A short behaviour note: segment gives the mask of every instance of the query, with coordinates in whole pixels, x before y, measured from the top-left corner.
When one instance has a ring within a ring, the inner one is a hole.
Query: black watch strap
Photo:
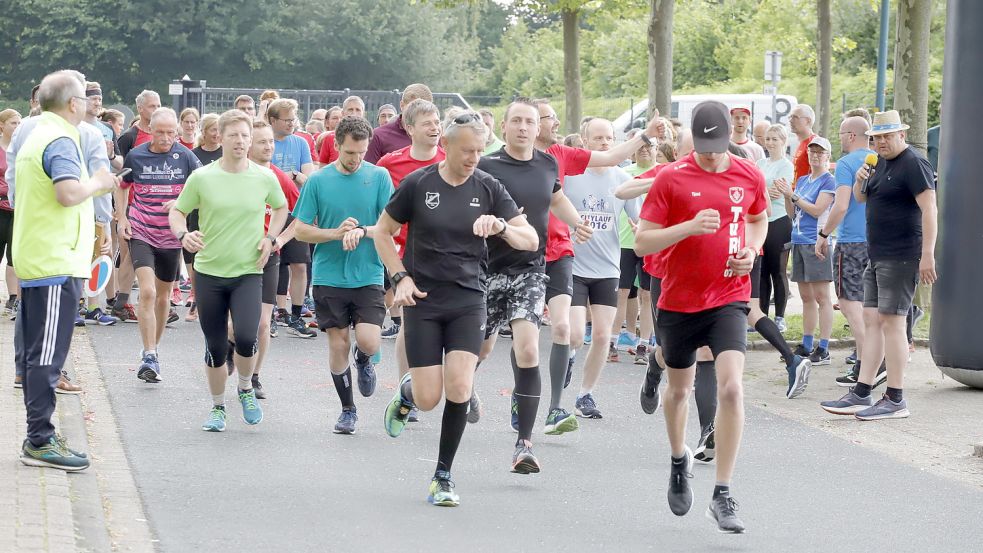
[[[409,274],[405,271],[401,271],[392,275],[391,278],[392,284],[394,287],[398,285],[400,281],[409,276]]]
[[[827,239],[829,236],[830,235],[823,232],[820,230],[819,232],[818,230],[818,235],[825,239]]]

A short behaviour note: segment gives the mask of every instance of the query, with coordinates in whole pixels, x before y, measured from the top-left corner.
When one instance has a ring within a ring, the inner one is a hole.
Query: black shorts
[[[373,324],[381,327],[385,319],[386,311],[384,300],[384,288],[380,285],[373,285],[356,288],[343,288],[318,285],[314,285],[312,294],[315,304],[315,312],[319,328],[324,331],[330,328],[348,328],[358,324]]]
[[[560,295],[573,296],[573,288],[572,284],[573,278],[573,256],[564,256],[554,261],[546,263],[546,274],[548,277],[546,289],[545,301],[548,302],[553,298]]]
[[[750,298],[760,298],[761,268],[762,260],[761,256],[756,256],[752,269],[749,275],[751,284],[751,293]]]
[[[262,304],[275,305],[279,276],[279,255],[276,253],[272,253],[264,267],[262,281]]]
[[[306,242],[301,242],[295,238],[283,245],[280,252],[280,260],[281,264],[289,265],[294,264],[306,264],[311,262],[311,257],[310,244]]]
[[[837,243],[833,251],[834,281],[836,297],[842,300],[863,302],[864,298],[864,274],[869,261],[867,243]]]
[[[197,209],[195,209],[188,214],[186,219],[188,232],[192,232],[200,230],[199,223],[199,213]],[[193,264],[196,254],[185,249],[181,249],[185,264]]]
[[[411,368],[442,365],[445,352],[462,351],[478,355],[485,337],[486,311],[485,297],[482,292],[462,288],[455,285],[445,285],[426,290],[428,297],[416,300],[416,305],[403,308],[403,327],[408,363]]]
[[[876,261],[870,260],[864,275],[864,308],[876,308],[880,314],[906,316],[911,307],[919,278],[919,260],[882,260]]]
[[[573,295],[572,306],[586,307],[590,304],[617,307],[618,278],[604,278],[600,279],[579,277],[575,275],[573,278]]]
[[[13,227],[14,211],[0,210],[0,259],[6,259],[7,266],[13,268],[12,257],[12,249]]]
[[[635,287],[636,275],[638,279],[638,288],[648,291],[651,285],[650,282],[651,277],[643,268],[643,258],[636,255],[634,250],[626,248],[621,248],[620,275],[618,288],[622,290],[629,290]]]
[[[696,350],[703,346],[709,346],[715,358],[725,351],[737,351],[743,354],[746,350],[748,304],[744,302],[734,302],[722,306],[694,313],[688,313],[659,310],[657,326],[660,332],[658,336],[667,368],[687,369],[696,363]]]
[[[157,248],[139,239],[129,239],[130,256],[134,270],[145,267],[152,268],[157,279],[164,282],[173,282],[177,280],[180,268],[181,254],[182,248],[168,249]]]

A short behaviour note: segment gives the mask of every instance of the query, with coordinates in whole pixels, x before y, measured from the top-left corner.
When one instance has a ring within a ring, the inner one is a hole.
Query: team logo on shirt
[[[475,197],[471,199],[470,207],[480,207],[480,205],[479,198]]]
[[[433,209],[438,208],[440,201],[440,194],[435,192],[427,192],[426,194],[425,203],[428,208]]]
[[[597,197],[590,193],[582,202],[585,209],[593,211],[594,210],[609,210],[612,208],[605,199]]]
[[[173,159],[177,160],[180,157],[178,153],[176,152],[172,154]]]
[[[738,204],[742,202],[744,198],[744,189],[741,187],[730,187],[729,192],[729,196],[733,203]]]

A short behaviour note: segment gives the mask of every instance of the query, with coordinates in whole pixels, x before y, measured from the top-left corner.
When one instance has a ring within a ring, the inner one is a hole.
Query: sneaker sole
[[[567,417],[558,424],[551,426],[547,425],[544,430],[544,433],[548,435],[560,435],[566,433],[575,431],[579,429],[579,424],[575,417]]]
[[[579,409],[575,409],[575,412],[576,416],[587,419],[601,419],[603,418],[601,414],[595,414],[591,415],[585,414]]]
[[[333,430],[334,435],[335,434],[348,435],[353,435],[355,434],[355,430],[339,429],[336,426]]]
[[[29,466],[47,468],[51,468],[61,470],[68,472],[77,472],[89,468],[88,464],[81,466],[66,466],[53,463],[22,454],[20,457],[21,462],[25,465]]]
[[[698,450],[694,455],[694,460],[699,461],[703,463],[708,463],[712,462],[715,458],[715,450],[709,450],[705,449],[703,450]]]
[[[299,338],[308,339],[316,337],[316,333],[314,334],[304,334],[297,331],[287,326],[288,330],[288,333],[294,336]]]
[[[661,394],[656,389],[655,402],[655,406],[651,410],[647,408],[648,402],[648,395],[646,397],[644,383],[640,391],[640,404],[642,409],[644,413],[650,415],[655,413],[661,406]]]
[[[450,500],[446,500],[438,502],[434,500],[433,496],[429,496],[427,500],[429,504],[440,507],[454,507],[459,506],[459,501]]]
[[[540,472],[540,466],[533,460],[526,458],[520,460],[512,466],[511,472],[524,475],[529,474],[536,474]]]
[[[831,414],[838,415],[854,415],[859,412],[863,410],[868,409],[872,405],[863,405],[853,406],[842,408],[829,407],[821,405],[821,408],[825,411]]]
[[[787,399],[792,399],[797,397],[803,393],[807,387],[811,369],[811,362],[805,359],[804,362],[799,364],[795,369],[796,373],[792,388],[787,395]]]
[[[716,524],[719,533],[728,534],[744,534],[746,530],[728,530],[724,529],[719,526],[719,522],[713,513],[709,506],[705,512],[706,519],[707,518]]]
[[[140,370],[137,375],[139,379],[145,382],[154,384],[162,382],[160,376],[151,369],[147,368]]]
[[[810,363],[814,366],[826,366],[831,365],[831,358],[827,357],[827,358],[821,360],[817,362],[818,361],[812,361],[810,358]]]
[[[74,391],[65,390],[56,387],[55,389],[55,393],[57,394],[68,395],[80,395],[82,392],[82,390]]]
[[[207,427],[203,426],[201,430],[208,432],[224,432],[226,428],[225,427],[217,428],[211,427]]]
[[[480,403],[478,409],[472,409],[469,403],[469,407],[467,415],[467,422],[470,424],[475,424],[479,422],[481,418],[481,410]]]
[[[907,418],[910,416],[910,411],[906,408],[904,409],[883,415],[863,416],[863,417],[858,414],[854,416],[859,420],[864,421],[870,421]]]
[[[855,385],[857,381],[849,382],[842,382],[838,380],[837,379],[836,384],[836,385],[840,387],[851,387]]]

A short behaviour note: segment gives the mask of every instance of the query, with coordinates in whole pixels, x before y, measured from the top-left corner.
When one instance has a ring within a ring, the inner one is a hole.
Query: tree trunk
[[[669,117],[671,113],[673,38],[672,30],[675,0],[651,0],[650,17],[648,29],[648,36],[649,66],[648,77],[649,117],[653,112],[653,108],[657,108],[663,116]]]
[[[824,137],[829,137],[831,114],[831,85],[832,63],[831,59],[832,45],[831,0],[817,0],[818,18],[817,98],[816,103],[817,120],[814,129],[817,134]]]
[[[580,10],[564,10],[562,12],[564,64],[564,80],[566,101],[565,116],[567,133],[579,132],[580,121],[582,117],[582,82],[579,61],[579,30]]]
[[[912,127],[907,131],[907,141],[920,150],[923,154],[927,153],[927,128],[929,60],[929,38],[933,3],[922,0],[899,0],[897,20],[898,24],[894,69],[894,109],[899,110],[901,120]]]

